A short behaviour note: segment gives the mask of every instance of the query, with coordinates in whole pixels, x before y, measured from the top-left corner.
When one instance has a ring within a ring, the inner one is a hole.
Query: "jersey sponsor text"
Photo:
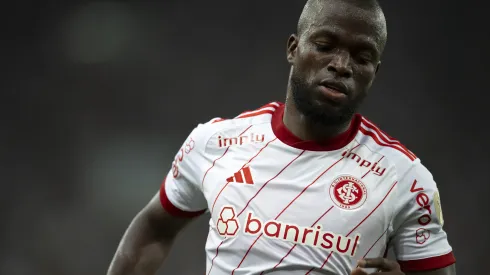
[[[313,228],[300,226],[290,223],[286,223],[275,220],[271,220],[264,222],[250,211],[246,216],[246,220],[243,232],[249,235],[255,235],[262,234],[267,238],[291,242],[296,244],[300,244],[323,249],[329,251],[334,251],[343,255],[348,255],[352,257],[355,255],[356,249],[359,244],[361,236],[358,234],[354,237],[346,237],[342,235],[326,231],[322,231],[321,225],[318,225]]]
[[[242,145],[250,143],[259,143],[264,142],[265,136],[266,135],[262,134],[250,133],[251,134],[247,134],[241,135],[237,137],[229,137],[231,138],[226,137],[218,136],[218,147],[222,148],[224,147],[228,147],[234,145]]]
[[[382,167],[376,162],[373,163],[367,160],[361,158],[360,156],[353,152],[349,151],[344,151],[342,155],[343,156],[347,159],[353,160],[354,161],[358,163],[360,167],[364,167],[371,170],[374,174],[381,177],[385,173],[386,169],[387,168]]]

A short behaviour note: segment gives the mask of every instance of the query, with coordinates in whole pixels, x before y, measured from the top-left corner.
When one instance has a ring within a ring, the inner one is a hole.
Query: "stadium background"
[[[104,274],[122,234],[131,219],[158,189],[175,153],[191,129],[198,123],[216,116],[227,117],[284,97],[288,68],[285,58],[286,39],[294,29],[304,1],[255,0],[241,1],[129,1],[107,2],[33,0],[9,3],[1,9],[2,45],[1,58],[4,71],[1,78],[0,191],[0,273],[12,275],[71,275]],[[383,0],[383,5],[388,19],[389,39],[381,71],[363,112],[385,130],[402,141],[418,155],[433,173],[440,187],[447,230],[457,258],[459,274],[483,274],[489,242],[488,124],[487,116],[489,45],[486,11],[473,4],[478,1],[452,1],[432,0],[393,1]],[[203,247],[207,233],[207,216],[193,224],[177,242],[166,265],[159,274],[203,274],[205,261]]]

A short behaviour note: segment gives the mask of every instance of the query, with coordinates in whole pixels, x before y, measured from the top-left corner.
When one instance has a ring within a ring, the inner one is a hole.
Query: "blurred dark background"
[[[168,170],[174,154],[194,125],[217,116],[227,117],[284,98],[289,67],[286,61],[286,40],[293,31],[305,0],[198,1],[122,1],[102,2],[80,1],[26,1],[7,2],[0,10],[1,46],[0,123],[0,274],[17,275],[71,275],[104,274],[123,233],[132,218],[158,190],[161,180]],[[416,153],[433,173],[440,189],[447,231],[458,261],[458,275],[489,274],[485,260],[489,245],[488,166],[488,92],[489,36],[487,11],[475,1],[413,0],[409,1],[381,0],[388,20],[389,37],[382,67],[363,113],[391,135],[399,139]],[[161,274],[201,275],[204,270],[204,244],[207,233],[207,216],[191,226],[179,240]]]

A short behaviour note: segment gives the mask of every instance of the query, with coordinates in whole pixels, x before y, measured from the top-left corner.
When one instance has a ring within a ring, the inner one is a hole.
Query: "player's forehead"
[[[305,33],[309,37],[336,36],[340,38],[347,38],[363,44],[371,44],[376,47],[384,43],[386,32],[386,26],[382,14],[372,10],[367,10],[349,5],[331,5],[319,10],[310,17],[304,29]]]

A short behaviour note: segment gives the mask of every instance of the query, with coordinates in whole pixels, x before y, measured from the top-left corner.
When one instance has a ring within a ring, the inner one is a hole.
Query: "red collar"
[[[355,137],[359,129],[361,122],[361,115],[357,114],[354,115],[352,122],[348,130],[337,136],[320,143],[313,141],[306,141],[302,140],[289,131],[283,122],[283,118],[285,106],[286,105],[282,104],[273,112],[271,123],[273,131],[277,138],[287,145],[298,149],[312,151],[331,151],[341,149],[350,143]]]

